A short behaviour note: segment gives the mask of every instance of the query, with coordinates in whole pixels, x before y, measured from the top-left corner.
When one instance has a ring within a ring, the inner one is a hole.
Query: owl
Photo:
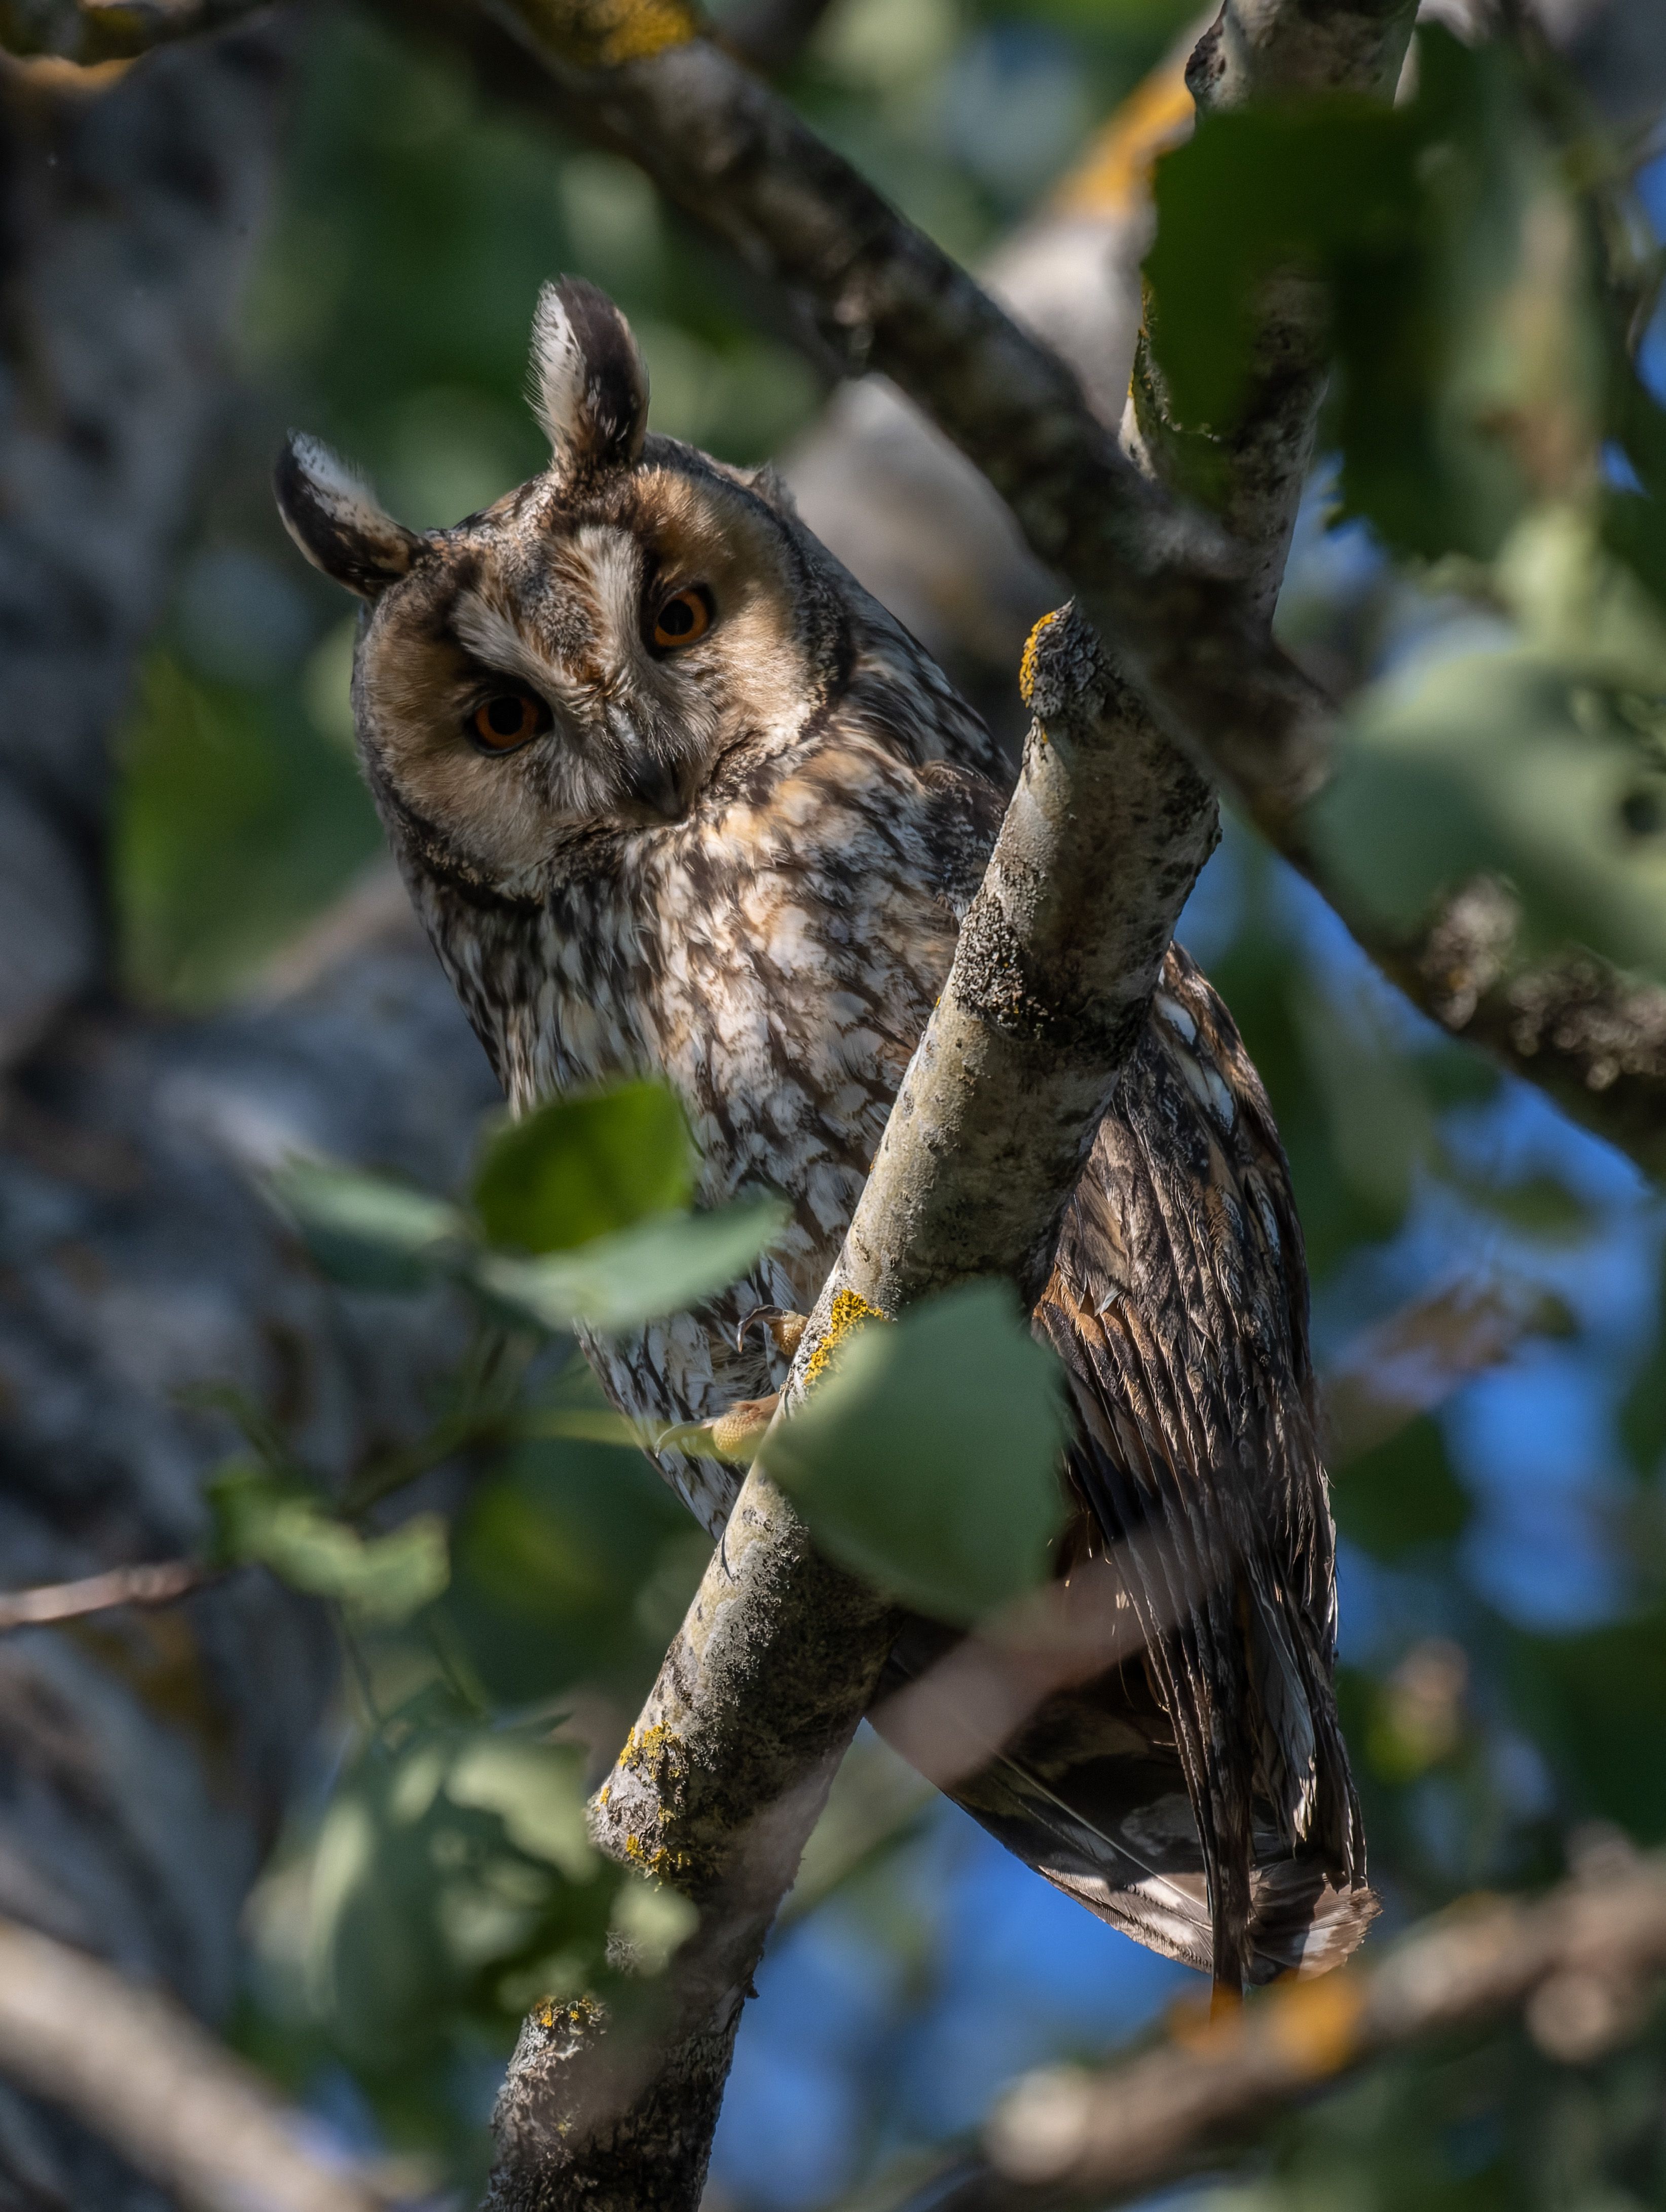
[[[724,1297],[587,1350],[613,1403],[636,1419],[701,1424],[784,1382],[786,1350],[744,1320],[757,1307],[807,1312],[836,1256],[903,1072],[941,988],[1003,811],[1006,771],[988,732],[917,643],[801,525],[781,482],[647,431],[648,374],[627,323],[601,292],[570,277],[544,290],[532,331],[532,401],[552,449],[546,471],[453,527],[417,534],[386,514],[362,481],[311,438],[292,437],[276,469],[281,514],[303,553],[363,600],[352,689],[362,764],[414,904],[515,1109],[569,1089],[651,1073],[676,1088],[698,1139],[702,1203],[769,1190],[791,1201],[789,1228],[751,1276]],[[1114,1562],[1143,1641],[1095,1680],[1054,1696],[958,1797],[1008,1848],[1104,1919],[1231,1988],[1345,1958],[1371,1917],[1359,1814],[1335,1705],[1335,1538],[1316,1431],[1303,1249],[1283,1156],[1262,1086],[1219,997],[1180,948],[1170,951],[1139,1048],[1096,1139],[1032,1325],[1061,1358],[1076,1409],[1061,1571],[1090,1556]],[[714,1537],[739,1489],[733,1468],[667,1451],[660,1469]],[[927,1667],[947,1635],[920,1622],[898,1642],[892,1681]]]

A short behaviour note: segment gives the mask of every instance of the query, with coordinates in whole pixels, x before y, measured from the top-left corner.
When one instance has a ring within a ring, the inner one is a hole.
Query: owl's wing
[[[1308,1343],[1304,1261],[1285,1162],[1262,1088],[1224,1007],[1197,968],[1177,948],[1170,953],[1144,1044],[1125,1077],[1065,1224],[1053,1276],[1035,1316],[1065,1363],[1079,1420],[1070,1472],[1085,1510],[1077,1542],[1112,1559],[1143,1631],[1148,1682],[1168,1726],[1195,1825],[1207,1893],[1216,1978],[1237,1987],[1274,1936],[1268,1916],[1290,1913],[1305,1888],[1310,1911],[1357,1924],[1349,1949],[1371,1913],[1360,1818],[1334,1702],[1335,1549]]]

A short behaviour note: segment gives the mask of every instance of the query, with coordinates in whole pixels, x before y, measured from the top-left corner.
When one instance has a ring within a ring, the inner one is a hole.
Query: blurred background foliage
[[[1389,1929],[1469,1891],[1551,1879],[1579,1854],[1666,1841],[1666,1334],[1659,1200],[1633,1168],[1407,1011],[1312,894],[1233,828],[1182,926],[1243,1025],[1288,1144],[1315,1277],[1315,1337],[1336,1416],[1345,1710]],[[1666,167],[1624,186],[1637,152],[1570,136],[1545,67],[1450,50],[1422,83],[1465,119],[1443,184],[1402,110],[1403,194],[1352,301],[1321,478],[1304,512],[1280,617],[1286,638],[1356,701],[1344,775],[1318,826],[1364,898],[1410,911],[1439,876],[1502,858],[1545,942],[1572,934],[1659,972],[1665,816],[1659,616],[1663,325],[1635,343],[1666,207]],[[538,467],[540,444],[521,397],[531,302],[552,270],[578,269],[619,297],[651,362],[654,424],[747,462],[781,450],[825,396],[777,318],[626,166],[494,104],[383,15],[343,5],[321,15],[306,52],[277,223],[242,315],[238,404],[127,734],[114,888],[131,985],[165,1015],[255,991],[380,850],[350,751],[350,615],[283,540],[266,488],[271,454],[293,423],[353,454],[410,523],[450,522]],[[241,2039],[347,2139],[423,2150],[436,2191],[479,2169],[489,2101],[522,2006],[594,1964],[618,1900],[589,1878],[573,1814],[584,1779],[621,1741],[709,1548],[550,1330],[486,1305],[466,1372],[434,1378],[429,1448],[400,1465],[298,1469],[255,1407],[228,1547],[332,1588],[350,1663],[313,1791],[253,1903]],[[713,2172],[714,2209],[866,2203],[895,2156],[970,2126],[1016,2069],[1141,2033],[1191,1980],[1091,1922],[917,1786],[866,1733],[851,1757],[746,2018]],[[1193,12],[1155,0],[836,0],[787,88],[813,120],[955,253],[974,258],[1036,204]],[[1395,2063],[1292,2123],[1218,2200],[1260,2212],[1516,2207],[1608,2212],[1666,2202],[1666,2035],[1649,2024],[1616,2055],[1547,2049],[1524,2030]],[[1184,296],[1179,270],[1167,336],[1193,363],[1200,433],[1232,402],[1230,285]],[[440,1594],[400,1555],[414,1608],[361,1601],[391,1528],[416,1508],[447,1530]],[[1193,164],[1277,172],[1291,149],[1199,141],[1159,187],[1178,208]],[[568,1243],[670,1217],[687,1195],[673,1159],[634,1215],[574,1218]],[[451,1249],[412,1194],[369,1232],[406,1259]],[[1409,367],[1373,355],[1373,313],[1414,299],[1424,351]],[[1322,245],[1338,270],[1361,266],[1339,201]]]

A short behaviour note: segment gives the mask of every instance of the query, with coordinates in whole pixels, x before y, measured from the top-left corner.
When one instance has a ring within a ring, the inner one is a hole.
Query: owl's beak
[[[643,748],[627,755],[623,780],[625,791],[650,813],[668,823],[682,818],[686,811],[686,800],[675,767]]]

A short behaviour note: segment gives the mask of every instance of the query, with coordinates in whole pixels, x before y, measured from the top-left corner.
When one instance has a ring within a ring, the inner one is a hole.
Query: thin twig
[[[270,4],[270,0],[0,0],[0,48],[21,58],[48,58],[88,66],[133,59],[158,46],[220,30]]]
[[[121,1568],[70,1582],[0,1593],[0,1633],[24,1627],[78,1618],[123,1606],[155,1607],[167,1604],[217,1579],[221,1571],[187,1558]]]

